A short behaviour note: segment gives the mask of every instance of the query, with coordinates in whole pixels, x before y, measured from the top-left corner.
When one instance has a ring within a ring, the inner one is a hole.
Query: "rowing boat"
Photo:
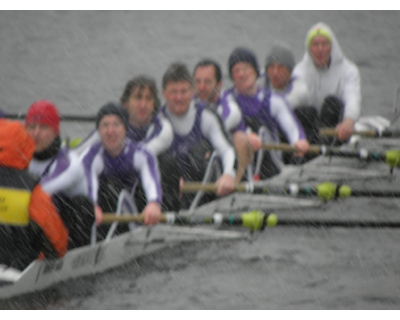
[[[0,299],[6,299],[46,289],[59,283],[80,277],[101,273],[148,254],[158,252],[164,248],[185,242],[244,239],[250,235],[246,232],[227,230],[219,230],[207,227],[185,227],[161,224],[150,227],[131,225],[131,230],[125,234],[107,236],[105,240],[83,247],[70,250],[63,259],[51,260],[36,260],[23,271],[0,267]],[[400,215],[387,215],[374,212],[374,203],[367,203],[368,208],[364,216],[375,224],[365,222],[353,223],[356,217],[351,214],[351,206],[360,204],[348,199],[348,212],[343,212],[342,208],[329,210],[329,214],[325,213],[326,204],[318,198],[295,198],[285,195],[235,193],[201,206],[195,209],[196,217],[212,212],[234,213],[253,210],[274,211],[278,213],[279,219],[278,225],[309,226],[369,226],[373,225],[380,226],[400,223]],[[364,185],[368,180],[373,183],[385,181],[388,187],[394,188],[395,184],[390,182],[394,175],[384,163],[368,163],[355,159],[320,156],[300,166],[286,166],[279,175],[265,181],[254,182],[256,187],[284,186],[288,183],[315,183],[328,180],[340,183],[357,182]],[[384,149],[397,145],[397,140],[393,139],[373,140],[372,146]],[[116,214],[136,212],[134,205],[127,200],[120,202]],[[353,149],[364,144],[370,148],[372,140],[359,137],[354,141],[341,149]],[[123,195],[121,199],[128,199],[128,195]],[[112,225],[113,230],[117,222]]]

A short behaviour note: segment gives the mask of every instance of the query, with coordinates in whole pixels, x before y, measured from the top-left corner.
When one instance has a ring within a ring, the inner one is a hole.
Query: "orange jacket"
[[[32,191],[28,209],[30,219],[36,223],[41,229],[48,240],[59,257],[64,256],[66,252],[68,243],[68,232],[61,219],[49,195],[43,191],[40,185],[36,185]],[[5,119],[0,119],[0,166],[21,170],[27,169],[32,158],[35,146],[33,140],[28,134],[23,124],[17,121],[12,121]]]

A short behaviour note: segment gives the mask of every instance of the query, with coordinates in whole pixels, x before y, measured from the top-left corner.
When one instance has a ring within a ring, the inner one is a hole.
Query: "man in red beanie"
[[[86,195],[86,190],[76,177],[79,176],[79,163],[77,155],[69,151],[68,147],[62,147],[62,142],[60,136],[60,118],[58,110],[53,102],[45,100],[40,100],[33,103],[28,110],[25,123],[28,133],[34,140],[36,144],[32,160],[29,165],[29,171],[40,179],[40,183],[42,187],[47,193],[51,195],[54,202],[70,233],[70,239],[69,248],[85,245],[90,243],[91,228],[95,220],[94,215],[94,205]]]
[[[60,117],[58,111],[56,107],[52,102],[45,100],[40,100],[33,103],[28,110],[26,117],[25,124],[27,128],[29,133],[35,141],[35,153],[39,153],[48,148],[52,143],[57,144],[60,142],[59,137],[60,130],[59,127],[60,121]]]
[[[63,256],[66,252],[68,240],[68,232],[48,194],[44,192],[42,188],[27,170],[31,158],[34,151],[34,142],[20,122],[0,119],[0,167],[0,264],[17,269],[22,270],[42,253],[48,258],[58,258]]]

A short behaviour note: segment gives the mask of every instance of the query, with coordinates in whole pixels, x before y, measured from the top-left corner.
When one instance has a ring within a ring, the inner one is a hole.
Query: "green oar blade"
[[[385,153],[385,162],[390,166],[388,167],[392,168],[400,166],[400,151],[396,150],[390,150]]]
[[[346,185],[338,186],[338,185],[331,182],[325,182],[320,184],[315,187],[317,195],[324,201],[326,202],[329,200],[340,198],[346,198],[350,196],[351,194],[351,189],[350,187]]]
[[[262,213],[261,211],[255,210],[242,214],[240,218],[243,226],[249,228],[251,231],[262,230],[266,227],[272,227],[276,225],[278,221],[277,217],[274,213],[268,214]]]

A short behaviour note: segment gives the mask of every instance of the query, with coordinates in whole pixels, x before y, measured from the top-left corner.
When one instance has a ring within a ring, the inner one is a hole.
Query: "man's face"
[[[246,62],[239,62],[234,65],[232,69],[232,78],[236,89],[239,93],[244,95],[253,90],[257,80],[257,74],[253,67],[250,63]]]
[[[190,82],[186,81],[179,81],[177,82],[169,81],[163,91],[163,96],[167,103],[167,107],[172,114],[179,116],[186,114],[189,108],[191,100],[193,99],[194,91],[192,86]]]
[[[101,120],[99,124],[98,129],[101,139],[102,144],[105,149],[110,155],[115,157],[119,155],[123,149],[124,145],[124,141],[126,136],[126,129],[120,117],[111,113],[110,115],[105,115]]]
[[[330,57],[331,48],[331,44],[329,39],[322,35],[316,35],[312,40],[310,44],[310,48],[309,48],[314,64],[318,67],[324,67],[329,63]]]
[[[128,100],[124,105],[129,113],[129,122],[134,126],[139,128],[144,126],[148,124],[151,120],[155,107],[155,99],[151,92],[150,88],[148,86],[143,88],[137,87],[132,91],[130,96]]]
[[[213,103],[217,101],[222,84],[221,82],[217,83],[215,73],[215,69],[213,65],[209,65],[205,66],[201,66],[195,70],[194,78],[194,82],[195,90],[197,96],[200,100],[204,102]]]
[[[57,133],[52,127],[45,124],[37,123],[32,123],[26,126],[26,127],[28,134],[32,137],[35,142],[35,148],[34,152],[39,153],[47,149],[58,135]]]
[[[290,71],[285,65],[278,63],[271,63],[267,68],[267,74],[271,84],[273,88],[282,90],[286,87],[289,82],[291,76],[291,72]]]

